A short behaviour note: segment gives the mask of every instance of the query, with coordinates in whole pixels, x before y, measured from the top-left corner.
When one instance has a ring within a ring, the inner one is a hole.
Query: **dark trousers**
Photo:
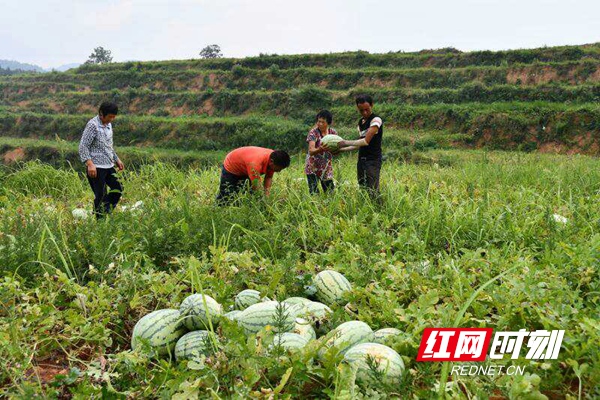
[[[94,210],[96,218],[100,219],[115,208],[121,197],[122,193],[122,187],[116,176],[116,172],[114,168],[97,168],[97,174],[96,178],[87,177],[95,196],[94,203]],[[107,185],[110,189],[107,194]]]
[[[220,180],[219,192],[216,199],[218,205],[226,205],[230,203],[239,192],[249,187],[249,177],[241,177],[233,174],[227,171],[224,166],[222,168]]]
[[[334,184],[333,180],[325,180],[321,179],[315,174],[307,174],[307,180],[309,188],[309,194],[317,194],[319,191],[318,186],[320,181],[322,189],[324,193],[330,192],[334,190]]]
[[[379,184],[382,161],[380,159],[370,160],[360,156],[357,166],[357,173],[358,183],[360,187],[367,190],[371,196],[379,196]]]

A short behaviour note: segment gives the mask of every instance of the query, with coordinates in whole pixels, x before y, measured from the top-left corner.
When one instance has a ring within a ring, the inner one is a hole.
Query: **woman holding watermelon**
[[[310,193],[315,194],[319,192],[319,182],[324,192],[330,192],[334,189],[332,159],[339,151],[333,151],[325,149],[322,145],[323,138],[328,135],[337,135],[336,130],[330,127],[333,119],[332,114],[327,110],[321,110],[316,117],[316,126],[307,134],[308,151],[305,164],[305,171]]]

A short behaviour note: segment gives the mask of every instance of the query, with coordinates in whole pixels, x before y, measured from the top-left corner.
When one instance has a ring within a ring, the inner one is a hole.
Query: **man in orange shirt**
[[[261,175],[265,175],[263,184],[265,195],[268,195],[271,187],[273,174],[287,168],[290,164],[290,156],[285,151],[279,150],[273,150],[260,147],[249,146],[239,148],[232,151],[225,158],[222,170],[220,181],[219,193],[217,197],[217,204],[222,205],[229,203],[234,195],[244,188],[249,181],[252,189],[256,191],[261,190]]]

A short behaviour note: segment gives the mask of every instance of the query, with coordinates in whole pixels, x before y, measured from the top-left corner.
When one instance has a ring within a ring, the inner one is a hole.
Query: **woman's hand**
[[[97,176],[97,171],[96,167],[92,161],[90,160],[89,159],[86,163],[87,167],[87,174],[90,178],[95,179]]]

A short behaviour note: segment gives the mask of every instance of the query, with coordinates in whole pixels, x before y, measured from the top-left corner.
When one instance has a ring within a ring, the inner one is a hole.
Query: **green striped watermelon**
[[[347,351],[344,356],[344,361],[357,370],[356,377],[358,383],[367,384],[377,383],[373,372],[369,366],[368,358],[377,365],[377,370],[383,374],[383,379],[389,384],[398,384],[405,369],[404,363],[400,355],[395,351],[389,347],[378,343],[362,343],[354,346]]]
[[[398,329],[394,328],[384,328],[374,332],[374,340],[373,340],[375,343],[384,344],[387,340],[389,338],[400,335],[403,332]]]
[[[296,318],[294,327],[292,332],[300,335],[310,341],[311,340],[316,339],[316,333],[314,329],[308,320],[301,318]]]
[[[290,304],[303,304],[310,303],[311,301],[311,300],[301,297],[291,297],[282,301],[285,303]]]
[[[284,327],[284,332],[292,330],[294,326],[297,311],[291,305],[284,303],[280,303],[276,301],[267,301],[261,303],[255,304],[242,311],[236,318],[239,324],[249,333],[256,333],[268,325],[274,326],[280,309],[285,317],[283,321]]]
[[[275,335],[273,343],[273,346],[282,346],[286,350],[290,351],[294,351],[302,348],[308,344],[308,340],[304,337],[299,334],[295,333],[286,332]]]
[[[324,136],[323,136],[321,140],[321,144],[326,144],[330,150],[334,151],[338,149],[338,146],[339,142],[343,141],[343,138],[337,135],[333,134],[328,134]]]
[[[236,309],[243,310],[250,306],[261,302],[262,301],[270,301],[270,299],[266,297],[261,297],[260,292],[256,290],[250,289],[246,289],[237,294],[234,301]]]
[[[150,313],[140,319],[135,325],[132,333],[131,346],[134,351],[137,348],[141,340],[147,340],[158,356],[172,353],[178,339],[186,333],[180,312],[174,309],[161,309]]]
[[[184,318],[184,325],[190,330],[209,329],[209,317],[214,327],[217,324],[219,319],[222,314],[222,307],[218,302],[208,295],[194,294],[184,299],[180,306],[179,310]]]
[[[324,345],[320,352],[321,355],[331,347],[336,347],[342,354],[353,346],[360,343],[371,342],[373,339],[373,332],[369,325],[361,321],[350,321],[341,324],[336,328],[323,337]]]
[[[343,302],[344,295],[352,290],[352,287],[349,281],[341,273],[331,270],[325,270],[316,275],[313,280],[313,284],[316,289],[316,295],[319,300],[328,305],[339,304]]]
[[[177,342],[175,349],[175,356],[177,360],[191,359],[199,356],[200,355],[207,355],[210,353],[211,343],[210,332],[203,330],[190,332],[182,336]]]
[[[235,321],[237,317],[241,312],[242,311],[237,310],[233,310],[223,315],[223,317],[227,318],[233,321]]]

